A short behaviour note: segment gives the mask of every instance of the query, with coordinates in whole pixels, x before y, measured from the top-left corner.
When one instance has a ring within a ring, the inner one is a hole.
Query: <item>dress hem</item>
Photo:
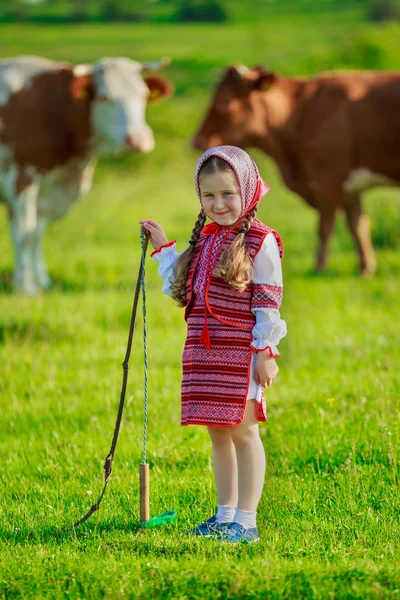
[[[240,425],[243,420],[243,416],[240,422],[232,424],[207,423],[203,422],[191,421],[183,423],[181,421],[180,425],[183,427],[190,425],[201,425],[211,427],[216,427],[231,428]],[[267,416],[263,419],[258,418],[258,422],[265,422],[269,421]]]
[[[215,427],[222,427],[226,428],[235,427],[241,424],[243,420],[248,400],[253,400],[256,402],[257,418],[257,422],[266,422],[268,418],[265,396],[259,404],[255,398],[247,398],[249,392],[250,386],[251,375],[252,357],[252,353],[249,346],[250,356],[247,377],[247,384],[243,406],[240,420],[234,423],[214,423],[195,421],[190,420],[183,423],[181,419],[181,426],[194,425],[201,425]]]

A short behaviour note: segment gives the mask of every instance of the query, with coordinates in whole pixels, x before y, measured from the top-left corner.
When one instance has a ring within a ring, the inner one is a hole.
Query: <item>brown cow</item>
[[[106,58],[89,65],[75,65],[53,61],[38,57],[19,57],[0,61],[0,201],[6,202],[10,211],[11,231],[15,252],[14,288],[32,295],[50,284],[40,244],[47,221],[63,216],[79,196],[89,190],[96,161],[102,154],[117,151],[150,152],[154,146],[153,134],[145,119],[145,111],[148,102],[170,94],[173,88],[168,81],[155,74],[143,79],[142,72],[163,66],[165,62],[142,64],[126,58]]]
[[[230,66],[226,71],[217,89],[205,119],[194,139],[194,146],[202,150],[224,144],[259,148],[275,159],[285,184],[320,213],[319,234],[320,243],[316,263],[317,271],[325,268],[328,241],[333,231],[336,212],[340,208],[345,211],[349,228],[357,243],[362,274],[374,274],[376,264],[370,233],[369,218],[362,213],[361,194],[369,188],[380,185],[391,186],[400,184],[400,73],[369,72],[329,73],[306,79],[280,77],[259,67]]]

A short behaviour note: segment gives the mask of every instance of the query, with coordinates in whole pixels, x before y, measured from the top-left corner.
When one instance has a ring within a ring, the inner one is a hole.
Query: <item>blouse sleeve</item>
[[[276,345],[287,333],[286,322],[280,318],[279,308],[281,304],[283,287],[280,253],[277,242],[273,233],[269,233],[265,238],[260,250],[254,259],[253,268],[253,289],[251,305],[251,309],[256,318],[256,324],[252,330],[253,340],[250,347],[257,353],[268,349],[270,356],[276,358],[280,356]]]
[[[158,272],[163,281],[162,292],[168,296],[172,295],[171,285],[174,281],[174,268],[177,260],[180,254],[176,252],[176,241],[174,240],[162,246],[158,249],[152,252],[150,256],[159,264]]]

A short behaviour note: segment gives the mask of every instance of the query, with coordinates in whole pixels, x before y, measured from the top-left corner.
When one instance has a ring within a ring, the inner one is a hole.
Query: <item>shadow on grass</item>
[[[52,278],[52,286],[44,293],[50,295],[53,293],[71,294],[87,292],[95,292],[97,293],[115,291],[131,292],[134,293],[136,285],[136,278],[133,278],[129,283],[122,281],[117,281],[114,283],[79,283],[59,278]],[[146,282],[146,288],[156,288],[156,286],[151,282]]]
[[[63,294],[67,295],[80,294],[86,292],[104,292],[117,291],[130,292],[134,293],[136,285],[136,280],[134,277],[129,284],[125,282],[105,283],[91,283],[79,282],[60,277],[51,277],[52,283],[49,289],[40,292],[38,296],[42,295],[49,296],[53,294]],[[337,279],[352,275],[357,277],[360,276],[356,267],[352,273],[345,273],[338,269],[329,269],[322,273],[318,272],[313,269],[298,271],[297,269],[292,273],[298,276],[302,276],[307,279],[322,280]],[[0,271],[0,294],[13,295],[13,274],[11,270]],[[152,282],[147,282],[145,286],[149,289],[153,288],[158,289],[157,285]]]
[[[79,283],[63,278],[55,277],[51,277],[52,282],[50,288],[45,291],[44,293],[49,295],[53,293],[64,293],[66,294],[81,293],[88,290],[89,286],[84,283]]]
[[[62,328],[58,328],[44,321],[32,322],[25,320],[12,319],[0,324],[0,345],[6,344],[7,342],[18,343],[29,342],[27,343],[41,342],[58,343],[72,339],[73,335],[68,335]]]
[[[114,283],[95,283],[79,282],[64,278],[58,277],[52,277],[52,283],[49,289],[38,292],[37,297],[42,295],[49,296],[53,294],[63,294],[67,295],[80,294],[86,292],[102,292],[117,291],[130,292],[134,293],[136,285],[136,279],[134,276],[129,283],[122,281],[117,281]],[[10,295],[14,293],[13,286],[13,274],[11,270],[0,271],[0,294]],[[154,283],[149,282],[145,285],[149,288],[156,287]],[[15,294],[22,296],[24,294]],[[27,298],[31,297],[26,295]]]
[[[87,290],[88,286],[85,284],[81,284],[60,278],[52,278],[52,284],[50,289],[45,291],[39,292],[38,296],[44,293],[48,294],[52,292],[77,293]],[[13,287],[13,272],[10,270],[0,271],[0,294],[11,294],[14,292]]]
[[[41,524],[33,528],[24,527],[11,529],[0,528],[0,542],[10,542],[16,545],[30,545],[65,541],[73,539],[78,540],[85,540],[95,535],[101,535],[105,533],[122,532],[129,534],[144,535],[145,529],[141,528],[138,522],[127,522],[126,517],[116,516],[111,518],[99,521],[95,519],[89,520],[78,527],[74,529],[70,529],[73,519],[69,522],[63,522],[59,526],[45,525]]]
[[[338,267],[327,268],[324,272],[319,272],[314,269],[308,269],[302,270],[296,269],[291,271],[291,275],[298,277],[303,277],[305,281],[326,282],[330,281],[351,280],[355,282],[360,281],[370,281],[381,280],[385,281],[390,275],[398,276],[399,272],[398,262],[394,261],[389,261],[377,254],[377,271],[372,275],[363,275],[360,271],[359,265],[355,262],[353,267],[347,265],[342,268]]]
[[[12,287],[13,274],[11,270],[2,270],[4,271],[0,271],[0,293],[5,294],[11,294],[13,290]]]
[[[357,267],[354,267],[354,269],[349,271],[344,271],[337,268],[328,268],[324,271],[318,271],[313,268],[306,270],[301,273],[306,279],[312,279],[316,281],[321,280],[321,281],[342,279],[345,277],[353,277],[357,278],[361,277],[359,271]]]

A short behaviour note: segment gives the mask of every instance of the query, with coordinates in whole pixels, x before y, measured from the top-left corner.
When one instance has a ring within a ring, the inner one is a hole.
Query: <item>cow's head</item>
[[[147,78],[142,79],[142,70],[148,70],[148,66],[126,58],[104,58],[91,65],[77,65],[74,70],[74,79],[71,85],[72,96],[77,100],[90,96],[92,100],[91,118],[92,122],[93,138],[92,142],[96,153],[109,152],[120,150],[126,150],[142,152],[150,152],[154,147],[154,141],[153,134],[145,119],[145,111],[147,103],[159,100],[171,94],[173,89],[170,83],[158,75],[152,75]],[[155,69],[155,63],[151,63]]]
[[[194,147],[204,151],[218,145],[234,145],[244,148],[250,146],[257,146],[257,140],[267,134],[267,124],[264,118],[265,110],[265,92],[274,85],[277,78],[273,73],[266,72],[262,67],[255,67],[251,69],[244,66],[230,66],[224,73],[221,81],[217,87],[210,107],[200,128],[193,140]]]

